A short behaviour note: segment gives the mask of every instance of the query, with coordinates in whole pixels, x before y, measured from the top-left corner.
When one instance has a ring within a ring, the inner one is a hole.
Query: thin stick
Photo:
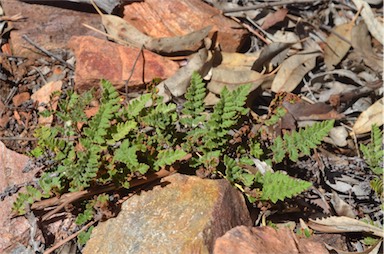
[[[76,237],[83,231],[84,231],[88,228],[100,220],[95,220],[93,221],[92,221],[87,224],[78,231],[75,233],[64,239],[53,246],[45,251],[44,254],[49,254],[51,253],[58,248],[71,240]]]
[[[234,8],[224,9],[223,12],[224,14],[229,13],[243,11],[255,10],[258,9],[270,7],[285,5],[294,4],[306,3],[310,3],[320,1],[318,0],[286,0],[288,1],[270,2],[272,3],[267,2],[267,3],[256,4],[251,6],[247,6]],[[321,1],[323,0],[319,0]]]
[[[69,69],[73,70],[75,69],[74,66],[73,66],[65,61],[59,57],[55,55],[43,48],[39,46],[34,42],[26,35],[25,34],[21,37],[33,46],[45,54],[57,60],[61,63],[68,67]]]
[[[140,49],[139,53],[138,53],[136,58],[131,69],[130,75],[125,83],[125,90],[126,96],[126,100],[128,100],[128,84],[132,77],[135,69],[136,69],[136,65],[138,61],[141,54],[143,55],[143,60],[144,58],[143,46],[141,46]],[[143,67],[143,71],[144,73],[144,69]]]

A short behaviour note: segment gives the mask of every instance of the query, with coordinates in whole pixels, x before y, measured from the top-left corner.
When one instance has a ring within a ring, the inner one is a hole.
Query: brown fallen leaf
[[[372,69],[378,72],[382,72],[383,66],[383,62],[381,58],[373,52],[373,48],[371,42],[371,37],[369,33],[368,29],[365,23],[362,20],[358,25],[354,26],[352,30],[352,38],[351,42],[354,49],[356,49],[355,53],[359,55],[361,60],[368,66]]]
[[[146,35],[120,17],[113,15],[102,14],[94,4],[94,6],[98,11],[102,19],[102,23],[111,39],[121,44],[137,47],[143,47],[151,51],[159,53],[169,53],[194,51],[198,49],[201,45],[202,40],[207,36],[212,27],[212,25],[186,35],[182,36],[159,38],[154,38]]]
[[[326,41],[326,46],[324,52],[324,61],[326,66],[328,70],[333,70],[338,63],[342,60],[349,50],[351,45],[344,40],[351,41],[351,35],[352,35],[351,31],[354,26],[354,22],[352,21],[335,27],[332,32],[329,36]]]
[[[309,218],[308,226],[313,229],[321,232],[334,233],[357,232],[366,232],[371,234],[382,238],[384,237],[384,233],[381,228],[368,224],[358,220],[343,216],[338,217],[334,216],[325,218],[313,220]]]
[[[222,89],[226,87],[230,90],[236,89],[239,85],[248,84],[252,84],[251,91],[255,90],[258,87],[267,79],[270,75],[263,74],[255,71],[249,70],[235,70],[224,68],[220,67],[212,68],[212,77],[207,87],[209,91],[216,94],[220,94]]]
[[[338,113],[330,106],[322,102],[311,104],[301,100],[294,103],[290,103],[289,101],[284,101],[282,104],[287,111],[297,120],[321,120],[336,119],[340,119],[345,116]]]
[[[264,21],[261,28],[265,30],[271,27],[277,23],[283,21],[287,15],[288,11],[288,9],[282,8],[273,13],[268,14]]]
[[[292,56],[287,59],[282,63],[278,72],[272,84],[272,91],[276,93],[281,92],[289,92],[293,91],[302,80],[305,75],[316,66],[316,58],[321,54],[317,52],[313,52],[313,50],[305,50],[301,52]]]
[[[325,247],[332,253],[341,254],[378,254],[380,250],[381,244],[382,246],[382,241],[378,241],[377,243],[371,246],[365,250],[360,252],[353,252],[345,251],[338,249],[335,248],[325,243]]]
[[[158,94],[164,97],[164,101],[166,102],[170,100],[170,96],[167,92],[165,86],[166,86],[169,91],[173,96],[177,97],[183,95],[186,91],[186,90],[189,85],[191,77],[194,72],[199,72],[204,77],[207,71],[204,67],[207,62],[208,56],[208,49],[203,48],[193,55],[193,56],[189,61],[187,65],[177,70],[175,74],[169,78],[160,83],[157,87],[158,91]],[[211,66],[206,66],[209,68]]]
[[[61,91],[62,83],[62,81],[58,80],[60,81],[53,81],[46,84],[34,93],[31,97],[32,100],[40,102],[38,104],[43,103],[47,104],[50,102],[52,93],[57,91]],[[52,124],[53,116],[47,117],[39,116],[39,123],[44,125],[48,125]],[[56,109],[57,105],[57,100],[52,102],[52,109]],[[40,106],[39,105],[38,109],[40,112],[45,110],[45,108]]]
[[[373,36],[383,45],[384,45],[384,29],[383,24],[378,21],[379,20],[375,18],[375,15],[372,10],[368,3],[362,0],[353,0],[353,2],[356,6],[358,10],[362,8],[361,13],[360,13],[364,20],[367,25],[368,29],[372,35]]]
[[[249,54],[235,53],[224,52],[220,52],[221,59],[220,63],[216,63],[221,65],[221,67],[226,68],[241,70],[250,70],[253,64],[258,58],[260,55],[260,51],[257,51],[257,52]]]
[[[291,46],[295,44],[296,43],[291,43],[275,42],[277,43],[272,43],[263,48],[258,59],[255,61],[251,69],[259,72],[263,71],[263,68],[267,66],[272,59],[281,53],[287,54],[286,53],[288,52],[286,50],[290,48]]]
[[[383,125],[384,120],[383,119],[383,112],[384,98],[381,98],[381,99],[377,101],[373,104],[370,107],[360,114],[353,127],[353,130],[356,135],[366,133],[371,131],[371,128],[373,124],[377,124],[379,126]]]

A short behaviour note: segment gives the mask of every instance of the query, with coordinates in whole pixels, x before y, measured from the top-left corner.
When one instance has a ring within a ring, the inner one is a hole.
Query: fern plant
[[[38,200],[67,192],[72,192],[82,190],[94,186],[113,182],[118,185],[128,188],[130,179],[136,175],[145,174],[150,168],[157,170],[167,165],[171,165],[186,155],[184,151],[163,145],[171,142],[163,140],[168,138],[165,133],[175,131],[170,129],[176,119],[173,113],[174,104],[159,103],[154,107],[146,110],[145,106],[152,96],[147,94],[125,107],[121,104],[119,96],[113,85],[106,81],[102,81],[102,90],[99,109],[96,115],[87,120],[84,112],[92,97],[87,93],[82,96],[70,92],[64,102],[60,102],[57,112],[50,111],[57,119],[57,124],[49,128],[43,126],[37,129],[35,136],[39,138],[38,146],[30,153],[37,157],[45,156],[47,160],[52,160],[56,161],[47,168],[40,178],[37,186],[27,188],[27,193],[21,193],[14,205],[14,210],[20,213],[24,212],[24,202],[32,203]],[[142,133],[138,126],[149,129],[149,133]],[[157,147],[152,152],[147,151],[152,147]],[[83,125],[82,129],[77,127]]]
[[[327,121],[319,122],[305,128],[301,128],[298,132],[293,130],[292,133],[285,133],[283,137],[277,137],[271,147],[273,154],[273,160],[277,163],[281,162],[284,158],[287,153],[290,160],[294,161],[294,162],[298,160],[300,153],[304,155],[310,155],[310,150],[317,147],[320,144],[324,137],[328,135],[329,131],[333,128],[334,120],[329,120]]]
[[[383,176],[384,172],[383,161],[384,156],[383,143],[383,135],[380,129],[377,125],[373,125],[371,131],[371,142],[367,145],[360,144],[360,148],[369,167],[376,176],[370,183],[373,190],[382,198],[383,192]]]
[[[244,106],[251,86],[243,85],[232,91],[225,88],[221,91],[220,99],[211,112],[205,111],[204,100],[206,89],[201,77],[195,73],[185,96],[187,100],[181,113],[177,111],[174,103],[166,103],[155,93],[144,94],[124,107],[115,88],[107,81],[100,82],[102,90],[99,109],[96,115],[88,119],[84,112],[94,96],[91,92],[80,95],[72,92],[62,97],[57,111],[49,110],[44,113],[56,117],[55,125],[50,128],[46,127],[39,127],[34,135],[39,138],[38,146],[30,153],[37,157],[43,157],[55,161],[45,169],[37,185],[28,187],[26,193],[21,193],[14,205],[15,212],[23,213],[25,202],[32,203],[37,200],[106,184],[113,183],[120,187],[129,188],[129,181],[152,170],[156,171],[183,158],[188,154],[192,155],[189,165],[195,168],[205,168],[209,173],[220,174],[239,187],[248,189],[254,194],[247,194],[251,200],[260,199],[275,202],[294,196],[310,187],[310,183],[293,178],[280,172],[260,172],[255,165],[255,160],[267,155],[269,149],[274,153],[273,162],[280,163],[286,155],[295,162],[300,155],[309,154],[310,150],[317,146],[333,125],[333,121],[326,121],[276,139],[274,144],[269,148],[255,139],[249,139],[230,148],[231,135],[247,117],[248,109]],[[83,211],[77,218],[78,224],[84,224],[94,216],[96,204],[106,197],[99,195],[85,202]],[[248,170],[253,167],[257,170]],[[86,238],[87,232],[82,237]]]

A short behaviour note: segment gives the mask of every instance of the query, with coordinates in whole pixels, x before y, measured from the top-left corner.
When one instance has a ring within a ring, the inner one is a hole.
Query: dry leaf
[[[186,91],[186,90],[189,85],[192,74],[197,71],[204,77],[207,71],[204,68],[204,66],[207,61],[208,57],[208,53],[207,49],[203,48],[198,51],[189,61],[187,65],[181,68],[172,76],[166,80],[160,83],[157,87],[159,91],[159,95],[163,96],[165,102],[170,101],[170,96],[166,93],[165,85],[169,90],[173,96],[177,97],[183,95]]]
[[[271,60],[279,54],[283,52],[286,54],[287,50],[285,53],[284,51],[290,47],[295,43],[288,43],[278,42],[276,43],[272,43],[264,48],[262,50],[259,57],[254,63],[251,69],[259,72],[263,71],[263,67],[268,65]]]
[[[235,70],[224,68],[219,67],[212,69],[212,77],[210,82],[207,86],[208,90],[216,94],[220,94],[222,89],[226,87],[230,90],[236,89],[239,85],[248,84],[252,84],[251,91],[255,90],[258,87],[263,83],[263,81],[269,77],[268,75],[265,75],[255,71],[249,70]]]
[[[336,191],[332,191],[331,201],[330,199],[330,201],[337,215],[341,216],[345,216],[351,218],[355,218],[356,216],[356,215],[353,210],[353,209],[350,205],[340,198]]]
[[[116,7],[117,6],[121,3],[120,0],[107,0],[109,1],[103,0],[94,0],[95,4],[99,7],[104,10],[108,13],[110,14]],[[90,3],[90,1],[88,0],[68,0],[66,1],[81,3]],[[64,0],[60,0],[62,1]]]
[[[123,19],[117,16],[113,15],[101,15],[102,21],[103,26],[105,27],[106,31],[111,39],[120,44],[124,45],[128,45],[139,48],[143,46],[151,40],[151,37],[144,34],[135,27],[131,25]]]
[[[183,51],[193,51],[200,47],[199,43],[207,36],[212,27],[211,25],[202,29],[183,36],[160,38],[153,38],[146,35],[120,17],[112,15],[101,15],[102,19],[102,23],[110,37],[112,39],[121,44],[137,47],[144,47],[149,50],[159,53],[171,53]]]
[[[371,127],[373,124],[377,124],[379,126],[383,125],[383,110],[384,98],[381,98],[381,99],[377,101],[367,109],[363,112],[360,114],[353,127],[353,130],[356,135],[369,132],[371,131]]]
[[[362,7],[361,13],[360,13],[364,20],[368,28],[368,29],[374,38],[375,37],[383,46],[384,44],[384,28],[382,23],[381,23],[376,19],[374,14],[371,8],[368,3],[362,0],[353,0],[354,4],[356,5],[357,9],[361,9]]]
[[[351,41],[351,35],[352,35],[351,31],[354,26],[354,22],[350,22],[345,24],[340,25],[334,28],[329,36],[326,41],[326,47],[324,51],[324,61],[326,66],[328,70],[333,70],[338,63],[342,60],[349,50],[351,45],[347,42],[343,40],[338,36],[340,36],[348,41]]]
[[[361,252],[352,252],[340,250],[335,248],[331,246],[326,243],[325,244],[326,248],[330,251],[333,251],[330,253],[343,254],[378,254],[380,250],[381,244],[382,246],[382,241],[378,241],[377,243],[372,246]]]
[[[315,67],[316,61],[316,57],[319,56],[319,53],[312,53],[311,54],[312,50],[305,50],[288,58],[282,63],[280,68],[272,84],[272,91],[276,93],[281,92],[289,92],[293,91],[302,80],[305,75],[311,70]]]
[[[212,28],[212,26],[208,26],[200,30],[192,32],[183,36],[170,37],[164,38],[152,38],[148,43],[144,45],[146,49],[156,52],[161,53],[171,53],[185,51],[194,51],[201,45],[195,46],[200,42],[206,37],[207,37],[209,32]]]
[[[257,51],[257,52],[250,54],[236,53],[220,52],[221,58],[220,66],[224,68],[228,68],[240,70],[241,69],[246,70],[250,70],[253,64],[258,58],[260,55],[260,51]]]
[[[373,226],[358,220],[347,217],[341,216],[339,217],[334,216],[326,218],[313,220],[309,219],[308,226],[315,230],[322,232],[331,233],[357,232],[367,232],[379,237],[384,237],[384,234],[381,228]]]
[[[38,101],[39,104],[42,103],[48,104],[50,102],[51,98],[50,98],[52,93],[56,91],[61,91],[62,83],[62,81],[58,80],[60,81],[53,81],[46,84],[34,93],[31,97],[32,100],[37,101]],[[42,124],[46,125],[50,125],[53,119],[53,116],[47,117],[39,116],[39,123]],[[52,102],[52,109],[56,109],[57,105],[57,100]],[[40,112],[46,109],[43,107],[37,107]]]
[[[268,14],[264,21],[261,28],[265,30],[271,27],[277,23],[284,20],[288,12],[288,9],[282,8],[273,13]]]
[[[366,24],[362,21],[357,25],[353,27],[352,32],[352,38],[351,42],[354,49],[356,49],[355,53],[360,56],[360,61],[363,60],[365,64],[374,70],[378,72],[382,72],[383,68],[383,62],[381,58],[374,53],[371,43],[371,37],[367,28]]]

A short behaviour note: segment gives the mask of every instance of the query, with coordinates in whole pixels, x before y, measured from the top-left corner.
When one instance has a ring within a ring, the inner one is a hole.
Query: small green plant
[[[376,176],[370,183],[373,190],[381,197],[383,193],[383,176],[384,172],[383,161],[384,156],[383,143],[383,135],[380,129],[377,125],[373,125],[371,131],[371,142],[367,145],[360,144],[360,148],[369,167]]]
[[[49,128],[44,126],[38,128],[34,134],[39,139],[37,147],[31,152],[33,156],[53,161],[46,168],[41,176],[37,185],[28,187],[26,193],[20,193],[14,205],[14,210],[20,214],[24,213],[24,202],[31,203],[42,199],[112,183],[119,187],[129,188],[131,179],[151,171],[157,171],[166,166],[171,165],[190,154],[189,167],[206,170],[207,175],[221,175],[244,191],[251,201],[264,200],[275,202],[297,195],[310,187],[311,183],[291,177],[282,172],[262,171],[255,166],[255,160],[264,159],[272,151],[273,157],[268,159],[270,165],[279,163],[287,156],[295,162],[301,155],[309,155],[311,150],[317,146],[333,126],[333,121],[325,121],[275,139],[272,146],[259,142],[255,137],[230,145],[234,135],[230,133],[239,129],[244,121],[250,122],[245,102],[251,85],[243,85],[232,91],[225,88],[221,91],[220,100],[211,111],[205,109],[204,100],[206,93],[205,85],[199,75],[195,73],[192,77],[190,86],[185,95],[186,101],[181,112],[177,112],[175,103],[164,103],[162,98],[155,93],[145,94],[124,106],[115,88],[104,79],[101,83],[101,94],[99,110],[95,115],[89,118],[84,113],[94,98],[94,91],[79,95],[71,91],[60,99],[57,111],[49,109],[42,114],[47,116],[51,115],[55,117],[55,124]],[[77,225],[84,225],[95,217],[99,203],[107,204],[109,195],[101,194],[83,202],[83,210],[77,216],[76,221]],[[89,230],[79,235],[82,242],[89,237]]]

